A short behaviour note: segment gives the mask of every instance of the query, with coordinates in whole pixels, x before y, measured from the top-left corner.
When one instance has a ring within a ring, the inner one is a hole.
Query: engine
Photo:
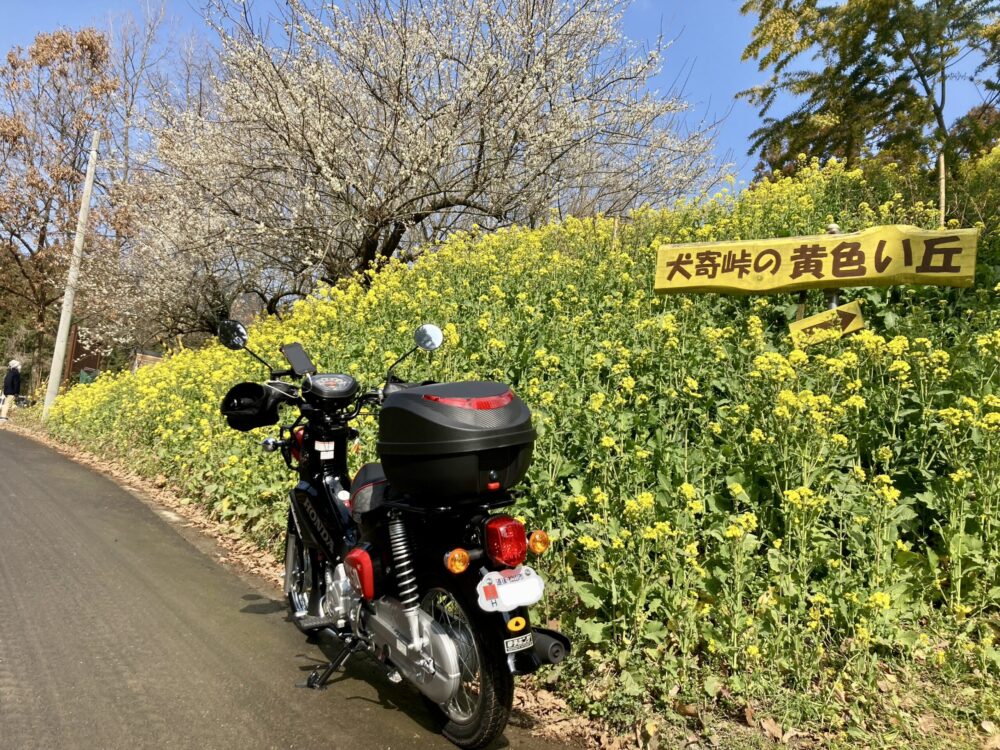
[[[338,630],[346,629],[351,618],[351,612],[360,605],[361,598],[352,585],[344,565],[340,564],[333,568],[327,565],[325,573],[325,596],[322,604],[322,608],[325,615],[336,618],[336,626]]]
[[[410,643],[411,626],[407,613],[399,602],[386,596],[370,601],[371,586],[362,561],[348,559],[346,564],[326,568],[326,592],[322,607],[325,615],[335,618],[337,631],[352,630],[379,659],[396,669],[432,700],[444,704],[453,696],[458,687],[460,678],[459,660],[456,645],[444,628],[425,611],[417,610],[415,615],[419,636],[417,644]]]

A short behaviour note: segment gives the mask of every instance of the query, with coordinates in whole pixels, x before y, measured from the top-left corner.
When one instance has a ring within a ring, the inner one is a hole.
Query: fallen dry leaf
[[[980,725],[981,729],[986,733],[990,735],[997,734],[998,730],[996,724],[989,720],[984,720]]]
[[[928,714],[923,714],[918,720],[917,727],[921,733],[928,734],[934,730],[936,723],[934,717]]]
[[[780,724],[769,717],[765,717],[760,723],[761,728],[773,739],[778,742],[782,741],[784,734]]]
[[[981,747],[981,750],[1000,750],[1000,734],[996,734],[986,740]]]
[[[680,701],[674,701],[674,707],[675,711],[680,714],[687,717],[697,717],[699,714],[699,707],[695,704],[687,704]]]
[[[744,707],[743,716],[747,726],[755,727],[755,713],[752,707],[749,704]]]

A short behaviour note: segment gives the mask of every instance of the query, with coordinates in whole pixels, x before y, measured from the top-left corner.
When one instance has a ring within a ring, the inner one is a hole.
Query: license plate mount
[[[508,612],[520,607],[532,606],[541,599],[544,589],[544,581],[530,566],[521,566],[514,569],[488,572],[477,585],[478,601],[479,607],[485,612]]]

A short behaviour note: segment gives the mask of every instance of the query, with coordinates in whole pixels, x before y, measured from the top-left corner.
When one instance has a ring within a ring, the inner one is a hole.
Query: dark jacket
[[[21,378],[19,369],[9,369],[5,377],[3,384],[3,396],[20,395]]]

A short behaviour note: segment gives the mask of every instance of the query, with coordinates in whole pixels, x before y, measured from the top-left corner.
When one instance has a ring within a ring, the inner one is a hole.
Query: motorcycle
[[[483,748],[504,731],[511,709],[514,677],[563,660],[570,651],[570,641],[558,631],[531,624],[528,608],[542,599],[545,583],[525,559],[546,552],[550,539],[544,530],[527,532],[523,524],[502,510],[515,503],[510,491],[527,473],[535,436],[528,407],[505,384],[493,382],[407,383],[394,376],[395,367],[419,349],[432,352],[444,343],[440,328],[424,324],[415,333],[415,346],[395,361],[381,386],[363,391],[354,377],[340,373],[319,373],[300,343],[280,347],[290,367],[280,372],[247,347],[247,330],[237,321],[222,321],[218,338],[230,349],[247,351],[271,371],[266,383],[238,383],[223,398],[221,410],[231,428],[242,431],[278,424],[280,405],[296,407],[298,418],[262,443],[264,451],[280,453],[299,478],[291,492],[285,544],[284,589],[292,622],[306,635],[330,631],[344,643],[335,660],[311,673],[307,685],[319,689],[353,652],[366,652],[383,664],[391,681],[412,683],[441,718],[444,736],[461,748]],[[366,410],[378,414],[378,463],[366,463],[351,480],[348,474],[347,449],[359,436],[351,422]]]

